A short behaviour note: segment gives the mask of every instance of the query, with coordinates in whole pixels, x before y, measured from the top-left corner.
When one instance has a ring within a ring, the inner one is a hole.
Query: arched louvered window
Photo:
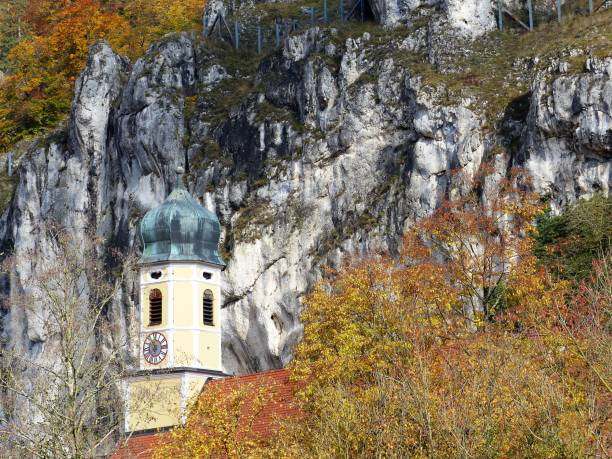
[[[162,321],[162,292],[158,289],[152,289],[149,295],[149,326],[159,325]]]
[[[213,302],[214,298],[212,290],[205,290],[203,296],[203,321],[204,325],[214,326]]]

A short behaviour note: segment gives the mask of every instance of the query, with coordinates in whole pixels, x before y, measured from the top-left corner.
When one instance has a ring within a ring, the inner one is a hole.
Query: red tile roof
[[[120,444],[118,448],[111,457],[113,459],[141,459],[150,458],[153,456],[153,452],[156,446],[163,442],[164,437],[168,433],[163,433],[134,434]]]
[[[296,384],[289,380],[289,370],[281,369],[258,373],[215,380],[204,386],[203,392],[211,385],[221,385],[223,389],[231,390],[249,385],[256,389],[263,387],[269,389],[270,399],[257,416],[251,430],[252,435],[260,439],[265,439],[271,436],[277,425],[277,420],[300,414],[294,403],[294,396]],[[169,432],[159,432],[161,433],[134,434],[120,445],[116,452],[112,455],[112,459],[140,459],[151,458],[156,447],[165,442]]]

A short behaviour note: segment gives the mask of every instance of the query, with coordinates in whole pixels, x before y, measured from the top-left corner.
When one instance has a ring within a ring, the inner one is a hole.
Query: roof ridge
[[[261,375],[267,375],[277,373],[288,373],[291,371],[290,369],[285,367],[285,368],[265,370],[260,372],[249,373],[240,375],[233,375],[224,379],[239,379],[249,377],[257,377]]]

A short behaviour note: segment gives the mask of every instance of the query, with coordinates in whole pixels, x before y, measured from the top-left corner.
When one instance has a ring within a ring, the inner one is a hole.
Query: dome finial
[[[175,171],[177,175],[175,189],[182,188],[183,188],[183,175],[185,171],[183,167],[181,166],[177,166],[179,167],[176,167]]]

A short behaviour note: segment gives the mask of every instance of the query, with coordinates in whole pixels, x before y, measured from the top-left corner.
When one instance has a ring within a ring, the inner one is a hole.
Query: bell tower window
[[[213,298],[214,300],[213,294],[211,290],[205,290],[203,296],[203,321],[204,325],[212,326],[214,325],[213,304]]]
[[[149,326],[160,325],[162,321],[162,292],[158,289],[152,289],[149,295]]]

